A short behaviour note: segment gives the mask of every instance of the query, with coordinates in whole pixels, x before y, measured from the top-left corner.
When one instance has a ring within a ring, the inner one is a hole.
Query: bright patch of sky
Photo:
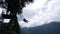
[[[23,27],[33,27],[40,26],[44,24],[48,24],[53,21],[60,22],[60,0],[34,0],[34,2],[29,4],[30,5],[27,4],[25,8],[23,10],[23,15],[31,22],[26,23],[22,21],[19,21],[19,22],[22,28]]]
[[[7,23],[11,20],[9,19],[3,19],[5,20],[2,22]]]
[[[2,13],[2,9],[0,7],[0,15]]]

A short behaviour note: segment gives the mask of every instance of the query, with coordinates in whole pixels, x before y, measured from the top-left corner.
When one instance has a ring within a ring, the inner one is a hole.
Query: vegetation
[[[2,14],[2,18],[9,19],[11,19],[9,23],[5,23],[1,24],[0,31],[1,34],[21,34],[21,32],[19,24],[17,20],[17,18],[16,14],[21,14],[22,12],[23,7],[25,7],[25,4],[28,3],[29,5],[29,2],[33,2],[33,0],[5,0],[5,3],[7,7],[7,14]],[[3,2],[2,0],[2,3],[0,0],[1,3],[0,4],[4,5],[2,4]],[[10,12],[9,16],[8,13],[8,12]]]

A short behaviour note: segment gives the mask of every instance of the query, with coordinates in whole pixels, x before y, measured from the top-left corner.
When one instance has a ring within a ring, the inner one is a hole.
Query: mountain
[[[60,34],[60,22],[51,22],[51,23],[40,26],[27,28],[22,28],[23,34]]]

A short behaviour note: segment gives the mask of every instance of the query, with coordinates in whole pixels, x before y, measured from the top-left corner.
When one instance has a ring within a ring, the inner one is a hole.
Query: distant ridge
[[[23,28],[23,33],[26,34],[60,34],[60,22],[51,22],[51,23],[40,26],[27,28]]]

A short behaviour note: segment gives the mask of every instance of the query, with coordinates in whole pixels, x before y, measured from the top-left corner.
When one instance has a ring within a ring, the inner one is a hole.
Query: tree
[[[17,33],[18,34],[22,33],[20,32],[20,28],[19,23],[18,23],[16,14],[22,14],[22,10],[24,6],[25,8],[25,4],[28,3],[29,5],[29,2],[33,2],[33,0],[5,0],[6,3],[5,4],[7,5],[7,14],[5,14],[1,15],[3,16],[3,18],[11,19],[9,23],[4,25],[3,27],[5,27],[5,29],[9,31],[13,31]],[[10,14],[8,14],[9,13],[10,11]],[[25,18],[24,20],[26,21]],[[8,26],[5,26],[6,25]],[[8,30],[8,28],[9,28],[9,29]]]

